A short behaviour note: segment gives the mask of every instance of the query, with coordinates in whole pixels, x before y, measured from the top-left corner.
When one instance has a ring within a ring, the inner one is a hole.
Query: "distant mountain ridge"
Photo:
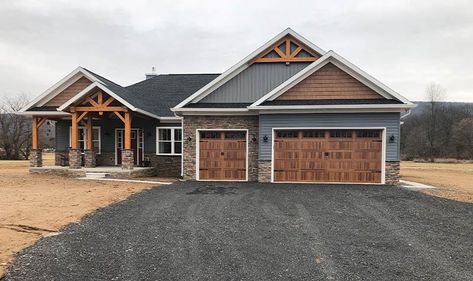
[[[430,108],[430,102],[428,101],[413,101],[417,106],[411,110],[411,115],[414,115],[419,114],[426,110]],[[473,109],[473,102],[450,102],[443,101],[439,102],[435,102],[442,105],[448,107],[454,108],[467,107],[471,108],[472,111]]]

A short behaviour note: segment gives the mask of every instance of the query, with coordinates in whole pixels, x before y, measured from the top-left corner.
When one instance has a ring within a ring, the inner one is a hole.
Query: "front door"
[[[134,157],[134,164],[138,166],[142,165],[143,157],[143,129],[131,129],[131,147],[133,151]],[[116,164],[121,166],[121,152],[124,147],[124,129],[116,129],[116,150],[115,148],[116,155]]]

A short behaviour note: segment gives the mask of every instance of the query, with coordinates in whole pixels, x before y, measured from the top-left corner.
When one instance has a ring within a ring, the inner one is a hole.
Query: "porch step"
[[[90,179],[97,179],[110,178],[110,173],[98,172],[86,172],[85,177],[85,178]]]

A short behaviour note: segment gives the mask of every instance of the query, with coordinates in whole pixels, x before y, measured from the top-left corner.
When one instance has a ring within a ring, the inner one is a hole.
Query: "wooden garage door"
[[[275,132],[274,149],[274,181],[303,182],[342,182],[365,183],[381,183],[382,135],[382,130],[281,130]]]
[[[246,131],[200,131],[199,152],[199,179],[204,180],[246,180]]]

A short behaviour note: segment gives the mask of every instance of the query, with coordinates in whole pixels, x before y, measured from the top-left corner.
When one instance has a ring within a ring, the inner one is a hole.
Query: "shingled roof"
[[[126,93],[117,93],[136,107],[162,117],[173,116],[175,115],[170,109],[200,89],[218,76],[220,74],[167,74],[165,75],[158,75],[154,77],[129,86],[125,88]]]

